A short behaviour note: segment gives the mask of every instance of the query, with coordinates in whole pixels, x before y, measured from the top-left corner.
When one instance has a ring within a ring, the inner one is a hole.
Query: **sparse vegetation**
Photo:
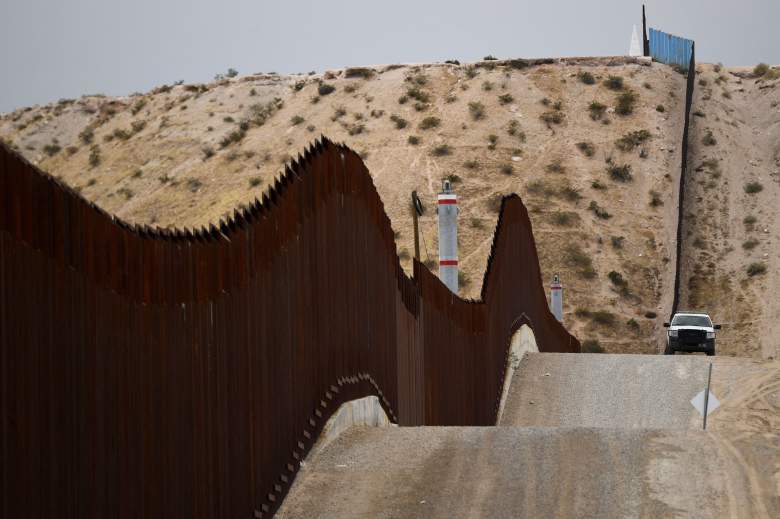
[[[423,119],[419,125],[419,129],[426,130],[438,127],[442,121],[438,117],[432,116],[428,116]]]
[[[650,197],[650,201],[649,203],[651,207],[658,207],[662,205],[663,205],[663,200],[661,199],[661,195],[657,191],[651,190],[649,192]]]
[[[769,72],[770,68],[766,63],[760,63],[754,67],[753,72],[753,76],[756,77],[761,77],[765,75]]]
[[[579,244],[575,243],[569,243],[564,250],[564,261],[570,266],[577,268],[582,276],[587,279],[591,279],[596,276],[596,272],[593,266],[591,257],[583,251]]]
[[[755,194],[760,192],[763,190],[763,186],[761,183],[757,182],[750,182],[746,184],[745,183],[744,189],[745,193],[750,194]]]
[[[659,113],[663,113],[665,112],[665,108],[664,105],[660,104],[656,106],[656,111],[658,111]]]
[[[763,274],[768,270],[765,264],[761,262],[756,262],[750,264],[747,268],[747,272],[748,276],[752,277]]]
[[[758,239],[752,238],[747,240],[742,243],[742,248],[746,250],[751,250],[755,248],[759,243]]]
[[[610,281],[619,292],[621,295],[625,296],[629,295],[630,292],[628,287],[628,283],[619,272],[613,270],[608,273],[608,277]]]
[[[618,95],[617,99],[617,103],[615,108],[615,112],[620,115],[626,116],[633,113],[634,107],[638,97],[633,91],[627,91]]]
[[[591,211],[600,219],[604,219],[605,220],[611,218],[612,216],[606,209],[602,207],[595,201],[591,201],[588,208]]]
[[[611,75],[606,79],[604,81],[604,85],[608,88],[615,91],[622,90],[624,85],[624,79],[620,76],[615,76]]]
[[[126,200],[130,200],[134,195],[134,192],[128,188],[124,187],[121,188],[117,190],[117,194],[124,196]]]
[[[291,118],[291,125],[296,126],[304,122],[305,120],[302,116],[298,115],[296,115]]]
[[[420,138],[416,136],[412,135],[410,135],[407,140],[407,142],[411,145],[418,145],[420,142]]]
[[[330,94],[336,90],[336,89],[333,85],[326,83],[322,82],[318,87],[318,94],[321,96],[325,96]]]
[[[628,152],[641,144],[651,138],[650,132],[644,129],[641,130],[633,131],[626,134],[616,141],[616,146],[620,151]]]
[[[500,104],[505,105],[512,103],[514,101],[514,97],[511,94],[507,93],[499,96],[498,99],[500,103]]]
[[[622,249],[625,238],[622,236],[611,236],[610,240],[611,242],[612,247],[616,249]]]
[[[593,143],[588,141],[583,141],[576,144],[577,148],[587,157],[592,157],[595,153],[595,147]]]
[[[748,215],[743,219],[743,223],[747,231],[752,231],[757,221],[756,217],[752,215]]]
[[[551,219],[553,223],[558,226],[567,227],[571,226],[578,221],[578,217],[576,213],[573,212],[557,211],[552,213]]]
[[[592,73],[585,71],[584,72],[580,72],[578,75],[578,79],[583,83],[587,85],[591,85],[595,84],[595,79]]]
[[[560,124],[563,122],[564,116],[562,112],[558,110],[549,110],[544,112],[540,115],[540,119],[549,127],[553,124]]]
[[[475,102],[469,102],[468,105],[469,112],[473,120],[482,120],[485,116],[485,109],[483,104],[480,102],[473,101]]]
[[[90,154],[88,160],[91,167],[94,168],[98,166],[101,162],[101,156],[99,147],[95,143],[90,149]]]
[[[487,81],[483,81],[482,86],[482,90],[485,91],[492,91],[494,87],[494,85],[492,82],[485,80]]]
[[[61,147],[58,143],[54,142],[51,143],[46,145],[43,148],[44,153],[50,157],[52,157],[60,152],[62,148]]]
[[[408,123],[408,121],[403,118],[395,114],[390,116],[390,120],[395,123],[396,130],[397,129],[402,129],[407,127]]]
[[[711,130],[708,129],[702,139],[702,143],[706,146],[713,146],[717,144],[717,141],[714,136]]]
[[[607,165],[607,171],[611,179],[615,181],[622,182],[630,182],[633,178],[631,171],[631,166],[627,164],[622,165],[612,164]]]
[[[550,163],[545,166],[545,171],[549,173],[558,173],[560,174],[565,173],[566,169],[561,162],[559,158]]]
[[[594,180],[591,184],[591,188],[598,190],[606,190],[607,186],[598,180]]]
[[[201,150],[203,154],[203,160],[206,160],[210,158],[215,154],[215,151],[212,146],[206,145],[201,148]]]
[[[475,160],[471,159],[464,162],[464,167],[469,170],[475,170],[479,168],[479,163]]]
[[[94,139],[94,130],[90,127],[86,127],[79,133],[79,137],[81,141],[85,144],[91,144]]]
[[[373,76],[375,72],[373,69],[365,67],[350,67],[345,70],[344,75],[345,78],[352,78],[357,77],[365,79],[369,79]]]
[[[592,339],[588,339],[583,342],[581,348],[581,353],[604,353],[604,348],[600,344],[598,340]]]
[[[498,136],[494,134],[490,134],[488,137],[488,149],[493,150],[495,149],[498,141]]]
[[[249,179],[249,184],[251,188],[257,187],[258,186],[262,183],[262,179],[259,177],[253,177]]]
[[[507,163],[508,164],[505,164],[501,165],[500,170],[501,173],[508,176],[512,175],[514,173],[514,169],[512,165]]]
[[[432,155],[437,156],[444,156],[452,154],[452,149],[449,145],[445,144],[441,144],[436,146],[432,150]]]
[[[594,101],[589,104],[589,108],[590,116],[592,120],[600,120],[604,116],[607,106],[597,101]]]

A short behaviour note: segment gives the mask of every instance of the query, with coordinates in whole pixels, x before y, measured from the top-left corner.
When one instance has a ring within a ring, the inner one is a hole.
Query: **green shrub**
[[[482,90],[485,91],[492,91],[494,87],[494,85],[492,82],[485,80],[487,81],[483,81],[482,86]]]
[[[650,201],[649,203],[651,207],[657,207],[663,205],[663,200],[662,202],[661,195],[657,191],[651,190],[649,192],[650,197]]]
[[[607,106],[597,101],[594,101],[589,104],[589,108],[590,116],[592,120],[600,120],[606,112]]]
[[[552,222],[556,225],[560,226],[567,227],[571,226],[578,221],[577,214],[572,212],[557,211],[557,212],[552,213]]]
[[[545,171],[549,173],[565,173],[566,169],[561,163],[560,159],[557,159],[550,163],[545,166]]]
[[[580,72],[578,75],[579,80],[583,83],[587,85],[591,85],[595,84],[595,79],[592,73],[586,71],[584,72]]]
[[[327,83],[321,83],[318,87],[318,94],[321,96],[325,96],[330,94],[336,90],[335,86],[332,85]]]
[[[429,94],[418,87],[415,86],[408,89],[406,93],[407,97],[411,98],[421,103],[429,103],[431,99]]]
[[[742,245],[743,249],[747,250],[751,250],[755,248],[759,243],[759,241],[753,238],[746,240]]]
[[[488,137],[489,144],[488,147],[490,150],[494,150],[496,147],[498,140],[498,136],[494,134],[490,134]]]
[[[259,177],[253,177],[249,179],[249,186],[253,188],[258,186],[262,183],[262,179]]]
[[[711,130],[708,129],[702,139],[702,143],[706,146],[713,146],[717,144],[717,141],[714,136]]]
[[[296,126],[304,122],[305,120],[302,116],[298,115],[296,115],[291,118],[291,125]]]
[[[752,215],[748,215],[743,219],[743,223],[748,231],[752,230],[754,225],[758,221],[756,217]]]
[[[631,171],[631,166],[627,164],[623,165],[611,164],[607,166],[607,171],[611,179],[616,181],[623,182],[630,182],[633,178]]]
[[[693,115],[697,117],[703,118],[705,117],[705,113],[699,110],[696,110],[692,112]]]
[[[420,141],[419,137],[412,135],[410,135],[407,140],[408,143],[412,145],[417,145],[421,142]]]
[[[591,184],[591,188],[598,190],[606,190],[607,186],[598,180],[594,180]]]
[[[464,162],[464,167],[467,169],[471,170],[475,170],[479,168],[479,163],[475,160],[471,159]]]
[[[450,155],[452,151],[451,147],[446,144],[441,144],[434,147],[431,153],[435,156],[443,156]]]
[[[616,249],[622,249],[625,238],[622,236],[611,236],[611,239],[610,237],[612,247]]]
[[[608,88],[612,90],[619,90],[623,89],[624,84],[622,76],[614,76],[610,75],[607,79],[604,80],[604,85]]]
[[[513,174],[514,173],[514,169],[512,164],[503,164],[500,168],[500,172],[505,175],[509,176]]]
[[[362,78],[367,79],[373,76],[375,72],[373,69],[364,67],[353,67],[345,69],[344,76],[347,78],[359,77]]]
[[[101,160],[100,148],[96,145],[92,145],[90,151],[89,160],[88,158],[89,163],[92,168],[96,167],[100,164]]]
[[[750,194],[755,194],[761,192],[763,189],[763,185],[758,182],[752,182],[745,184],[744,189],[745,193]]]
[[[92,144],[94,137],[94,131],[91,127],[86,127],[79,133],[79,137],[84,144]]]
[[[57,154],[62,150],[61,146],[55,142],[45,145],[43,148],[44,153],[50,157],[52,157]]]
[[[587,141],[583,141],[576,144],[577,148],[587,157],[592,157],[595,153],[595,147],[592,142]]]
[[[599,218],[605,220],[611,218],[612,216],[607,210],[598,205],[597,201],[591,201],[588,208],[590,210]]]
[[[500,104],[504,105],[512,103],[514,99],[512,95],[508,93],[499,96],[498,99],[500,103]]]
[[[560,111],[556,110],[551,110],[545,112],[540,115],[540,119],[547,124],[548,128],[552,124],[561,124],[565,116]]]
[[[567,265],[578,268],[581,275],[587,279],[591,279],[595,277],[596,273],[593,267],[592,260],[581,248],[577,243],[569,243],[564,250],[564,259]]]
[[[397,129],[403,129],[407,127],[408,123],[408,121],[399,116],[394,114],[390,116],[390,120],[395,123],[396,130]]]
[[[659,113],[664,113],[665,111],[665,106],[660,104],[656,106],[656,111],[661,112]]]
[[[132,115],[136,115],[144,108],[146,104],[146,100],[144,99],[139,99],[139,100],[135,102],[131,108],[131,111]]]
[[[641,130],[633,131],[626,134],[616,141],[616,147],[620,150],[626,152],[630,151],[652,137],[649,131],[643,129]]]
[[[604,326],[614,326],[616,323],[616,316],[612,313],[608,311],[602,310],[592,312],[591,316],[591,320],[595,323]]]
[[[747,268],[747,272],[748,276],[752,277],[758,275],[764,274],[767,270],[766,264],[759,262],[751,263]]]
[[[763,63],[760,63],[754,67],[753,71],[753,75],[756,77],[761,77],[765,75],[769,72],[770,68],[767,64]]]
[[[633,113],[634,107],[638,97],[633,91],[627,91],[618,95],[615,110],[617,114],[625,116]]]
[[[485,109],[484,105],[480,102],[473,101],[475,102],[469,102],[468,105],[469,112],[473,120],[482,120],[485,116]]]
[[[588,339],[583,342],[581,348],[581,353],[604,353],[604,348],[600,344],[598,340],[592,339]]]
[[[210,146],[206,145],[204,146],[203,146],[201,150],[204,156],[202,160],[206,160],[212,157],[215,153],[214,149]]]
[[[630,318],[626,323],[627,326],[631,329],[635,331],[639,331],[640,327],[639,323],[633,318]]]
[[[441,121],[438,117],[430,116],[423,119],[419,125],[419,129],[425,130],[435,128],[439,126]]]

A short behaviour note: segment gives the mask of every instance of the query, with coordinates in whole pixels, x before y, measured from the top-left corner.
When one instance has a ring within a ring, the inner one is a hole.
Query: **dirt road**
[[[284,518],[518,517],[535,518],[624,517],[775,518],[780,514],[776,477],[780,462],[780,437],[696,431],[489,427],[485,428],[424,428],[353,428],[303,469],[278,515]]]
[[[569,355],[529,353],[524,356],[513,379],[500,427],[354,428],[305,462],[278,516],[285,518],[525,517],[564,518],[617,517],[780,518],[780,366],[780,362],[694,356]],[[721,407],[711,415],[707,431],[701,430],[701,418],[688,401],[705,386],[709,361],[714,361],[712,390],[721,401]]]

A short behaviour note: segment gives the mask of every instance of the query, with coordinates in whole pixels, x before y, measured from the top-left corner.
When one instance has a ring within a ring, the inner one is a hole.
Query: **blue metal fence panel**
[[[650,28],[649,31],[649,38],[650,56],[660,62],[671,65],[678,65],[686,70],[689,67],[693,45],[693,41]]]

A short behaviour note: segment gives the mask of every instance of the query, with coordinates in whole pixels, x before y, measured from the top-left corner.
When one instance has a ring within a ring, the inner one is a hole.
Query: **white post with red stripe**
[[[558,321],[562,323],[563,321],[563,312],[562,308],[563,294],[562,286],[558,274],[555,274],[551,285],[550,308],[551,312]]]
[[[438,220],[439,255],[439,276],[441,280],[453,293],[458,294],[458,253],[457,230],[457,218],[459,210],[457,204],[457,196],[451,192],[450,180],[443,180],[443,192],[438,194],[438,204],[437,208]]]

